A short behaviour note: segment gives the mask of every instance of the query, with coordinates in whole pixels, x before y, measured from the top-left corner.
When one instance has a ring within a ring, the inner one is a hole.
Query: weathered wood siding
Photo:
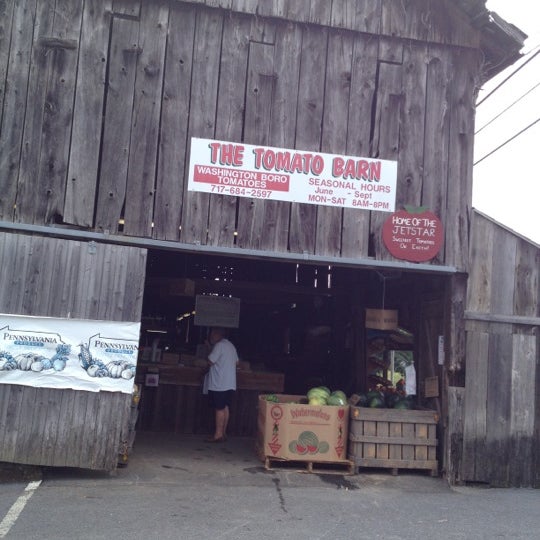
[[[381,242],[380,230],[387,213],[186,192],[190,137],[196,136],[267,145],[398,160],[397,208],[405,204],[430,206],[446,224],[446,246],[432,263],[467,268],[474,100],[480,65],[479,34],[452,2],[428,0],[320,0],[302,1],[212,0],[187,2],[94,0],[20,1],[6,0],[0,30],[0,220],[40,224],[61,223],[99,231],[206,245],[358,258],[391,258]]]
[[[141,315],[146,259],[146,250],[133,248],[3,233],[0,237],[0,312],[39,316],[126,321],[139,321]],[[117,392],[90,392],[41,388],[1,384],[0,389],[0,461],[27,464],[76,467],[107,470],[116,467],[121,440],[126,438],[132,396]]]
[[[469,280],[466,319],[466,369],[462,464],[461,479],[465,481],[489,482],[494,485],[532,486],[540,487],[540,347],[540,246],[520,237],[475,211],[473,215],[472,230],[471,271]]]

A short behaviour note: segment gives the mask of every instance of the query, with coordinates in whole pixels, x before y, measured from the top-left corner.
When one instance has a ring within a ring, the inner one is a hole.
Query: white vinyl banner
[[[390,212],[395,211],[397,162],[393,161],[277,148],[196,138],[192,138],[188,184],[188,190],[215,194],[341,207]]]
[[[24,316],[0,314],[0,383],[52,388],[94,391],[117,391],[132,394],[138,355],[140,323]]]

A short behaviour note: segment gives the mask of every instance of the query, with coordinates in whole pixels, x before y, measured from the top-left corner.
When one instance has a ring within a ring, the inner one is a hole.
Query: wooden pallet
[[[351,475],[355,474],[355,466],[354,462],[348,460],[331,462],[325,461],[315,461],[293,460],[266,456],[264,461],[266,470],[288,470],[294,472],[298,472],[320,474],[328,474]]]

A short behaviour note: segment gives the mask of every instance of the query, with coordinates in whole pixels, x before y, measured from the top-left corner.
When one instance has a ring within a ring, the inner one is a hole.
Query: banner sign
[[[188,190],[193,191],[252,198],[283,201],[389,212],[394,212],[396,193],[397,162],[377,159],[346,156],[235,143],[206,139],[192,138],[188,184]]]
[[[140,323],[36,317],[0,314],[0,383],[39,387],[93,391],[117,391],[132,394],[138,355]]]

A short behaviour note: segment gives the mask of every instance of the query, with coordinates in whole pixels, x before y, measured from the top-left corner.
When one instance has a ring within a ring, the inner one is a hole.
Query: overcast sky
[[[506,226],[540,244],[540,121],[487,158],[482,158],[535,121],[540,118],[540,53],[499,89],[477,107],[475,149],[475,163],[481,160],[474,168],[473,206]],[[479,94],[478,103],[496,86],[520,65],[533,56],[540,46],[540,0],[487,0],[487,8],[519,28],[529,36],[522,52],[532,51],[521,60],[487,83]],[[510,109],[494,120],[497,115],[512,104]],[[519,98],[529,91],[527,97]]]

